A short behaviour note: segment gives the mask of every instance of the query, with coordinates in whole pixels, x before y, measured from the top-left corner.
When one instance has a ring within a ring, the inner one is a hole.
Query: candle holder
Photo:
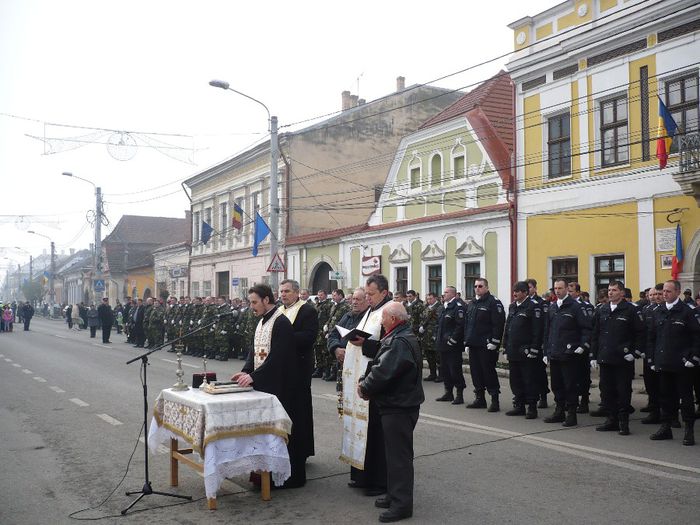
[[[185,391],[189,389],[189,386],[183,381],[184,371],[182,367],[182,355],[183,345],[180,343],[176,343],[176,348],[177,364],[176,375],[178,379],[176,384],[172,386],[172,390],[177,391]]]

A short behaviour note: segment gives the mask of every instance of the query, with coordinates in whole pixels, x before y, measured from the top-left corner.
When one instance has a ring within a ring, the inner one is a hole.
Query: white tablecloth
[[[230,394],[209,395],[194,388],[180,393],[167,389],[161,392],[155,402],[153,419],[149,430],[148,445],[153,453],[161,443],[173,438],[187,441],[201,458],[203,453],[205,487],[207,498],[214,498],[219,487],[225,478],[246,474],[252,471],[269,471],[275,484],[280,485],[292,474],[286,444],[286,435],[291,432],[291,421],[286,412],[275,396],[255,391]]]

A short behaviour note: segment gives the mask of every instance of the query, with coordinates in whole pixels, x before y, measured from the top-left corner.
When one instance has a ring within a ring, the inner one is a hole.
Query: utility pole
[[[102,275],[102,264],[101,241],[102,208],[102,200],[101,187],[96,187],[96,197],[95,220],[95,279],[101,279]],[[94,288],[94,282],[93,284],[93,291],[95,298],[94,303],[98,304],[98,292]]]
[[[277,254],[278,250],[279,216],[278,175],[278,121],[276,116],[270,116],[270,128],[271,134],[270,141],[271,168],[270,179],[270,227],[271,231],[270,244],[270,263]],[[271,279],[271,287],[274,293],[278,291],[279,272],[272,272]]]
[[[51,266],[49,280],[50,296],[51,306],[50,317],[53,317],[53,312],[55,300],[55,294],[54,281],[56,269],[55,252],[55,243],[51,240]]]
[[[30,255],[29,270],[29,282],[32,282],[33,280],[33,259],[32,255]]]

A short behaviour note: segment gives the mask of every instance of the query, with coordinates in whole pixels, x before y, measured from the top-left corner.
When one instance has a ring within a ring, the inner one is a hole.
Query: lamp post
[[[257,103],[265,109],[268,115],[270,136],[270,226],[271,233],[270,240],[270,263],[277,254],[278,248],[279,214],[278,183],[278,139],[277,116],[272,116],[267,106],[260,101],[246,94],[231,88],[228,82],[220,80],[211,80],[208,85],[222,89],[232,91]],[[278,272],[272,272],[271,279],[271,286],[274,293],[278,288]]]
[[[49,287],[50,300],[51,308],[50,313],[50,317],[53,317],[53,311],[55,300],[55,285],[54,281],[56,269],[55,264],[55,244],[53,240],[49,237],[43,234],[38,233],[32,230],[28,230],[27,233],[37,235],[45,238],[50,241],[51,255],[50,264]]]
[[[63,172],[62,175],[83,181],[92,185],[95,190],[95,243],[94,241],[95,251],[93,261],[93,280],[101,278],[102,274],[101,255],[101,236],[102,214],[103,205],[102,198],[101,187],[99,187],[89,180],[77,176],[70,172]],[[91,288],[91,293],[93,296],[93,302],[97,303],[97,293],[94,288],[94,282]]]

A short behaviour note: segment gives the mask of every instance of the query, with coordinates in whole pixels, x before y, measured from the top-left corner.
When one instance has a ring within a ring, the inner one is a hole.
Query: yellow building
[[[679,221],[683,233],[684,271],[679,276],[684,288],[700,289],[700,210],[692,195],[687,195],[673,177],[679,172],[678,137],[675,141],[667,167],[662,170],[656,157],[656,134],[660,99],[676,119],[681,134],[688,136],[698,131],[699,112],[697,58],[700,54],[700,5],[692,1],[658,2],[626,2],[622,0],[569,0],[539,14],[516,21],[508,27],[514,30],[515,52],[508,66],[516,86],[516,141],[518,277],[538,279],[541,289],[549,288],[556,276],[578,281],[593,296],[613,279],[622,279],[634,294],[671,277],[670,259],[675,249],[675,227]]]

